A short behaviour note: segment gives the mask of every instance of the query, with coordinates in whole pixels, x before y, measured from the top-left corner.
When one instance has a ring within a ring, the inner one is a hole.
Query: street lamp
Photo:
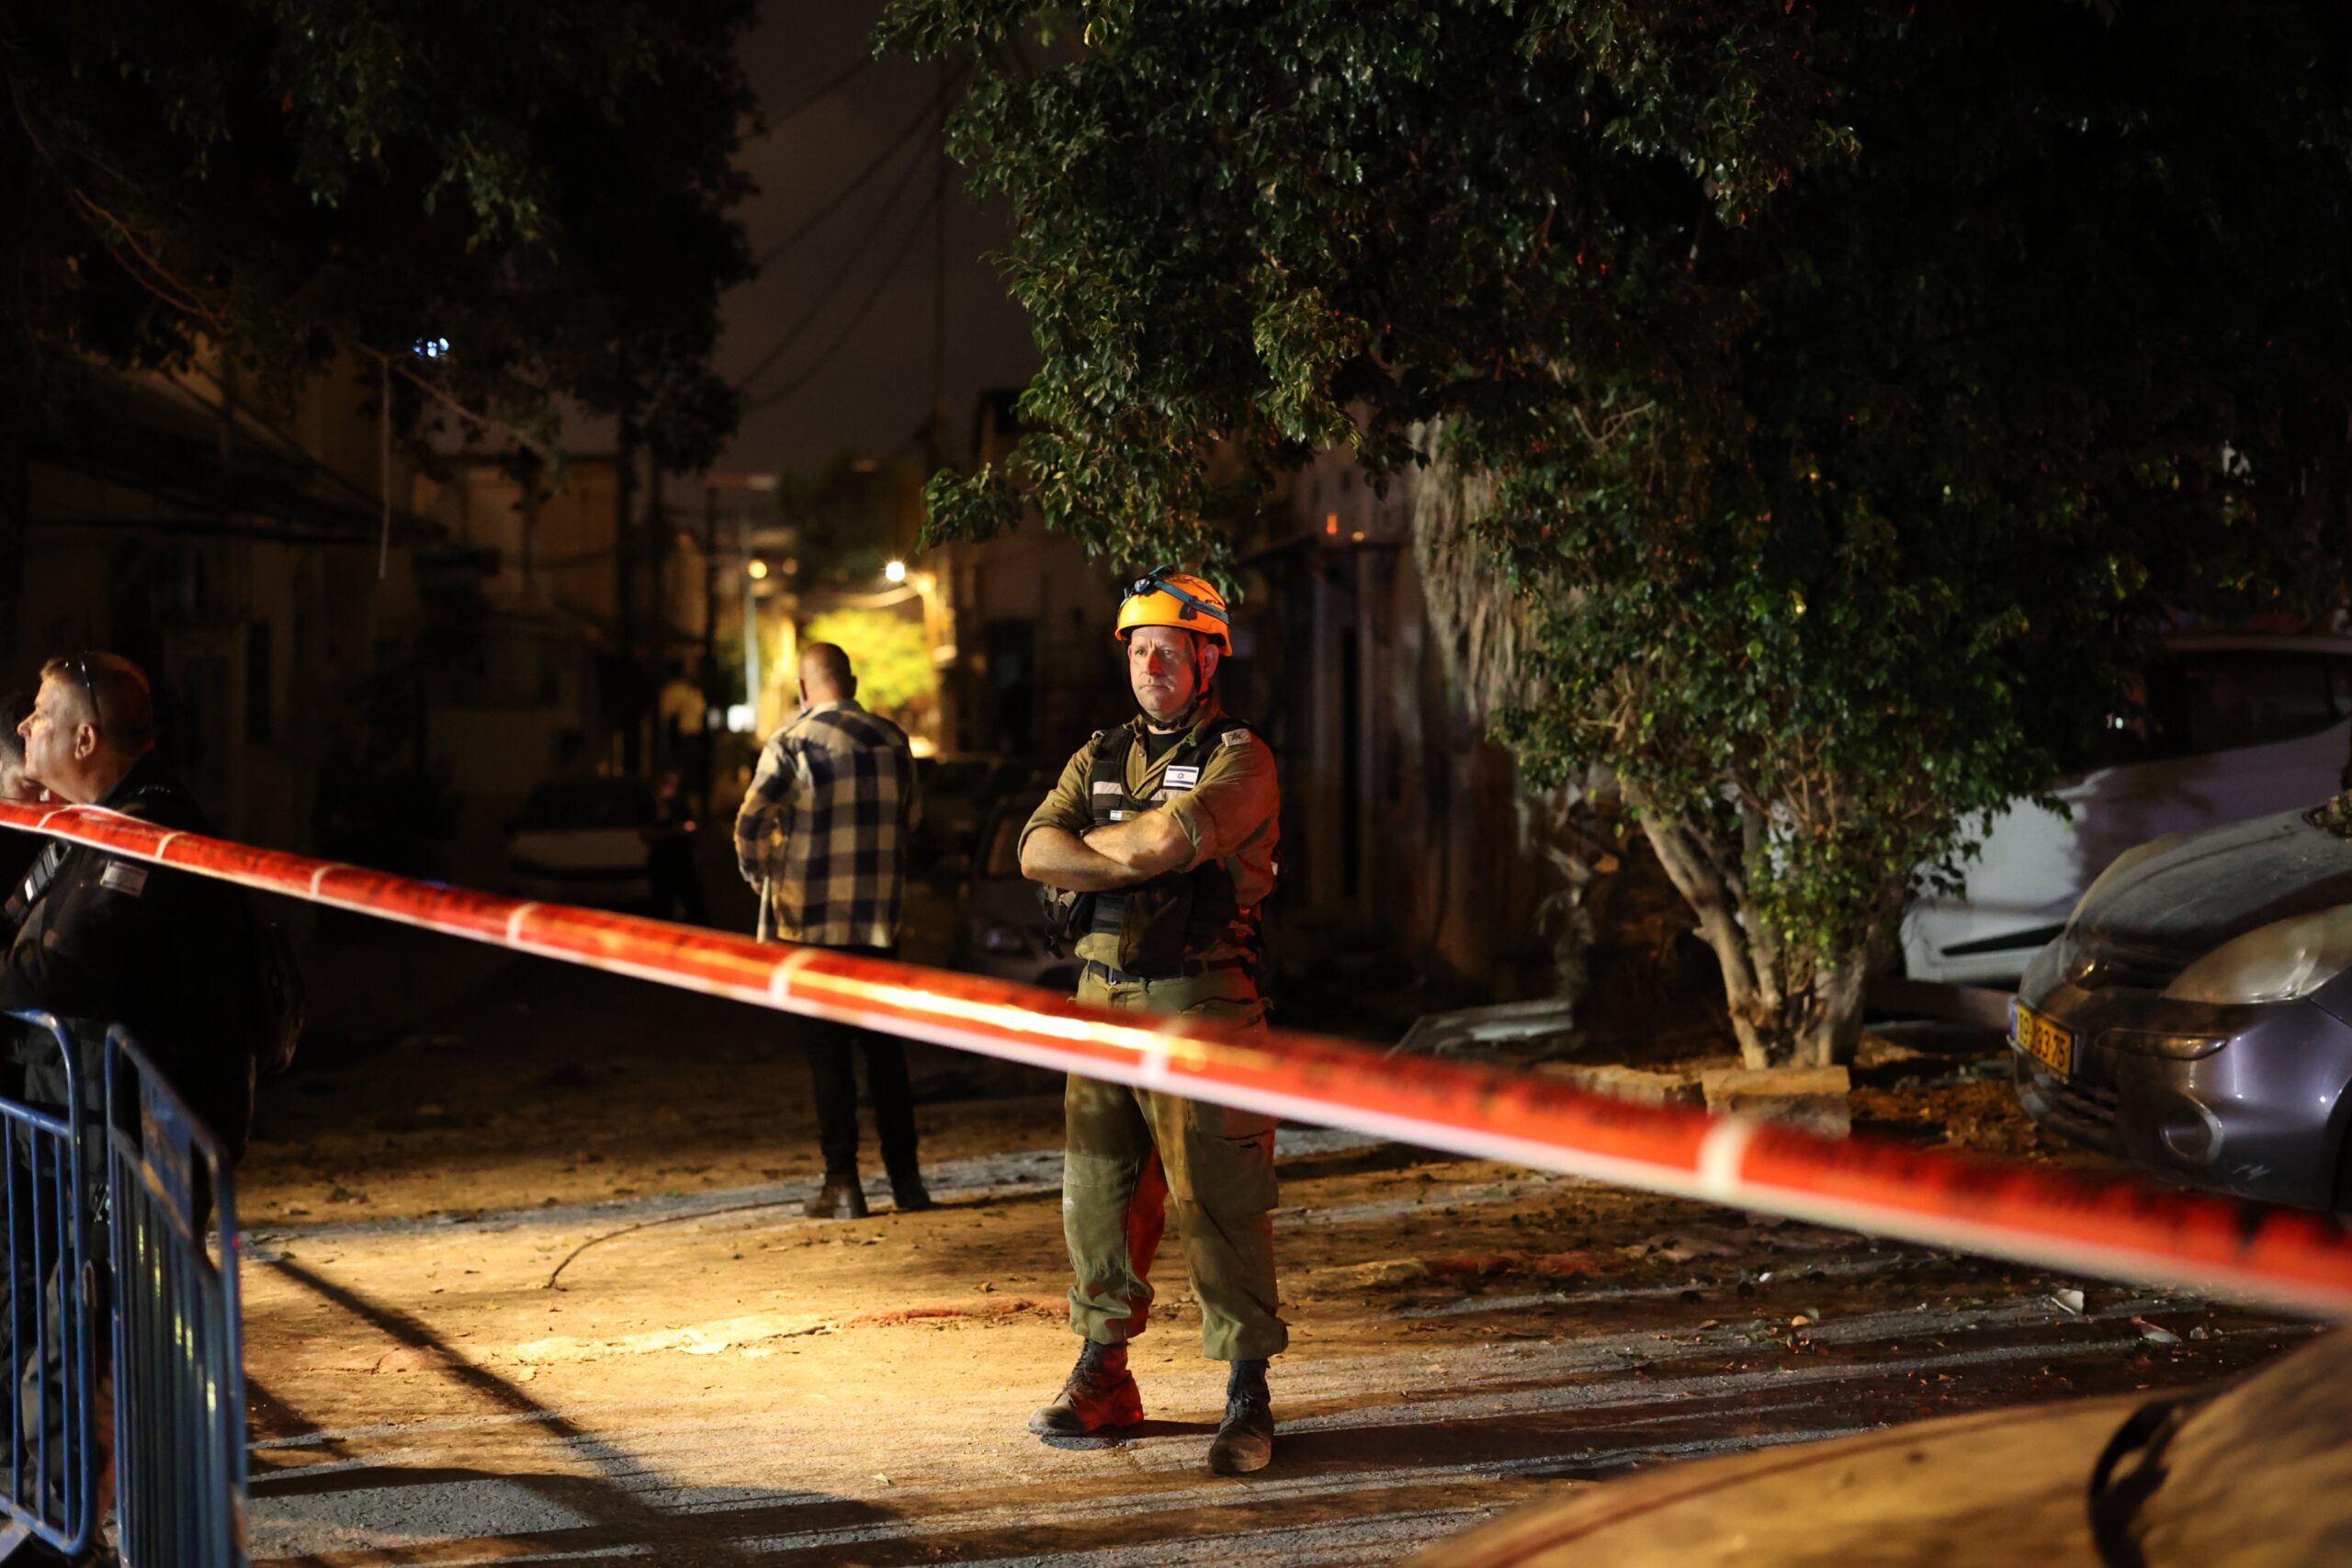
[[[884,571],[887,580],[892,583],[903,583],[907,577],[908,570],[904,560],[895,558],[887,562]]]
[[[749,576],[755,581],[763,580],[768,576],[769,569],[765,560],[755,558],[749,562],[746,570]]]

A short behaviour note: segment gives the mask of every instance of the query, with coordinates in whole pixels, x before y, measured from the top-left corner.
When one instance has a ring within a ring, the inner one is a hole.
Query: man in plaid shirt
[[[808,644],[799,661],[800,713],[766,743],[734,830],[741,873],[763,897],[763,933],[780,941],[893,958],[904,886],[904,861],[918,790],[908,739],[893,722],[865,710],[854,698],[857,683],[844,650],[831,643]],[[900,1213],[933,1207],[920,1174],[908,1071],[899,1040],[825,1020],[797,1020],[810,1064],[827,1177],[821,1191],[806,1204],[811,1218],[864,1218],[868,1212],[857,1167],[856,1088],[851,1047],[863,1044],[882,1156]]]

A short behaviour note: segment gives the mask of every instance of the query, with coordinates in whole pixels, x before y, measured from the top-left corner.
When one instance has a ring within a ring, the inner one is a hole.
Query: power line
[[[916,212],[891,257],[876,276],[873,286],[835,335],[797,376],[782,385],[747,402],[747,410],[767,407],[793,394],[816,375],[845,344],[910,255],[921,235],[933,203],[928,200]]]
[[[737,390],[745,390],[777,362],[824,311],[854,272],[858,264],[925,163],[920,158],[911,159],[865,231],[860,234],[838,271],[820,289],[814,302],[760,357],[754,366],[733,382]]]
[[[899,132],[855,176],[758,257],[757,266],[763,270],[847,201],[907,145],[933,116],[935,107],[927,101]]]
[[[868,54],[857,58],[820,86],[805,96],[789,108],[770,118],[769,128],[774,129],[790,121],[839,90],[874,63],[874,56]]]

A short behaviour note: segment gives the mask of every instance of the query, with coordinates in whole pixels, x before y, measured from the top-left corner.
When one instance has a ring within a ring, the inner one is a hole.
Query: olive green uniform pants
[[[1273,1117],[1072,1076],[1066,1088],[1065,1233],[1075,1280],[1069,1294],[1071,1328],[1095,1343],[1121,1344],[1144,1330],[1154,1292],[1148,1278],[1169,1208],[1173,1208],[1202,1320],[1204,1355],[1221,1360],[1271,1358],[1287,1348],[1287,1327],[1278,1315],[1271,1213],[1276,1204]],[[1265,1008],[1249,976],[1238,970],[1165,981],[1110,984],[1090,970],[1080,981],[1078,1000],[1123,1010],[1203,1016],[1262,1027]]]

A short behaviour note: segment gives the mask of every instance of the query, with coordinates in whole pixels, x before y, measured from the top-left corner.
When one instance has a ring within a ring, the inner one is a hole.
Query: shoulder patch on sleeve
[[[1243,728],[1235,728],[1223,732],[1220,738],[1220,744],[1226,747],[1238,747],[1246,744],[1250,738],[1250,731]]]
[[[100,876],[101,887],[136,897],[141,894],[150,875],[149,868],[125,862],[116,861],[109,863]]]

